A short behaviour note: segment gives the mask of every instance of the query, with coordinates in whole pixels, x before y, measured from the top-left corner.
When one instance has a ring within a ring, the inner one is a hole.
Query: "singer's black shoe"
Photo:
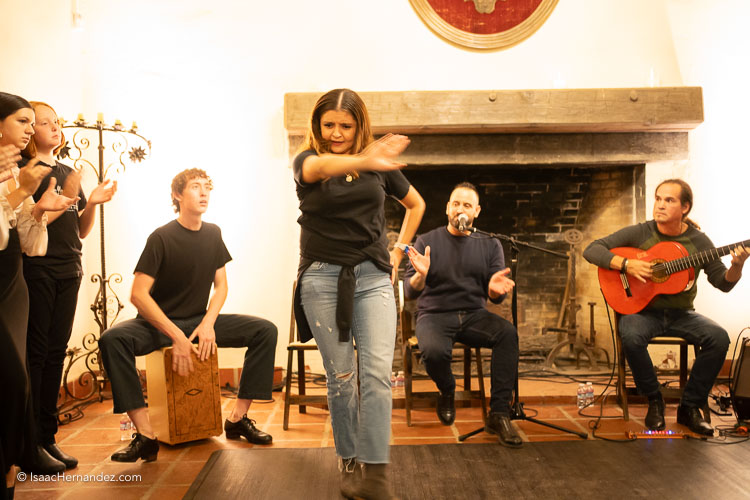
[[[705,421],[699,409],[695,407],[682,406],[682,404],[678,406],[677,413],[677,423],[688,427],[694,433],[707,436],[713,436],[714,432],[712,427]]]
[[[438,396],[436,411],[439,419],[442,424],[448,426],[453,424],[456,415],[455,404],[455,393],[453,392],[447,394],[440,393]]]
[[[658,395],[649,397],[648,402],[648,409],[645,418],[645,423],[648,429],[657,431],[664,430],[666,426],[664,417],[665,409],[665,404],[660,392]]]
[[[272,436],[260,430],[255,427],[255,420],[250,419],[244,414],[243,418],[238,421],[233,423],[228,420],[225,420],[224,428],[227,439],[240,439],[240,437],[245,437],[249,443],[264,445],[271,444],[272,440]]]
[[[124,462],[135,462],[140,458],[147,462],[156,460],[159,449],[159,444],[157,439],[150,439],[139,433],[135,433],[132,441],[127,447],[114,453],[111,457],[111,461]]]
[[[42,446],[37,446],[36,452],[32,452],[32,455],[27,463],[22,464],[23,471],[32,472],[46,475],[50,475],[65,471],[66,467],[64,463],[51,456]]]
[[[522,444],[522,440],[511,423],[509,414],[493,412],[488,417],[485,427],[485,431],[491,434],[498,435],[498,440],[501,445],[513,448],[519,448]]]
[[[65,465],[66,469],[72,469],[78,466],[78,460],[70,455],[62,451],[56,443],[50,443],[43,446],[46,451],[53,457],[61,462]]]

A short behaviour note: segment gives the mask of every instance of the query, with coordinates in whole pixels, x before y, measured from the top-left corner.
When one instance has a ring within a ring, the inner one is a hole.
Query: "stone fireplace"
[[[566,253],[572,248],[562,237],[567,229],[577,229],[583,233],[583,240],[572,247],[576,268],[576,302],[581,308],[575,317],[580,337],[588,338],[590,329],[588,302],[594,302],[596,344],[612,352],[608,321],[596,278],[596,270],[579,256],[588,243],[623,226],[647,219],[645,183],[645,172],[649,164],[686,160],[688,151],[687,132],[703,121],[701,88],[690,87],[634,89],[576,89],[508,91],[401,92],[362,93],[376,133],[395,132],[408,134],[412,142],[402,158],[408,165],[403,172],[428,203],[418,234],[446,224],[445,207],[452,186],[465,180],[479,188],[482,213],[474,224],[480,229],[509,236],[548,249]],[[567,320],[568,280],[568,260],[522,247],[515,279],[518,285],[518,323],[522,354],[541,356],[558,341],[557,335],[542,335],[550,327],[559,327]],[[306,128],[310,112],[319,94],[287,94],[285,100],[285,124],[290,138],[290,157],[294,154]],[[404,210],[395,201],[387,205],[388,225],[394,239]],[[510,320],[510,300],[506,300],[497,311]],[[507,262],[511,254],[507,244],[503,244]]]

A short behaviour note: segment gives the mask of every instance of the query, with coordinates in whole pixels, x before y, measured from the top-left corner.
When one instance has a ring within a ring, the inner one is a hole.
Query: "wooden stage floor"
[[[527,443],[520,449],[509,449],[498,445],[478,444],[452,444],[391,446],[391,482],[395,494],[404,500],[527,498],[532,499],[624,499],[638,498],[677,499],[707,498],[730,499],[750,498],[750,443],[720,445],[685,439],[658,439],[619,443],[591,440]],[[186,494],[187,499],[239,498],[266,499],[338,499],[338,472],[334,450],[330,448],[284,449],[254,449],[221,450],[214,452]]]

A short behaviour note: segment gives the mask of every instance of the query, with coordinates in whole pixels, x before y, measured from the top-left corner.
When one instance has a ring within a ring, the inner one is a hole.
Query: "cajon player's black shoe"
[[[245,437],[249,443],[265,445],[272,443],[272,436],[256,428],[254,420],[250,419],[245,415],[242,416],[244,417],[237,422],[233,423],[228,420],[225,420],[224,428],[227,439],[240,439],[240,437]]]
[[[136,462],[139,458],[147,462],[156,460],[159,449],[159,444],[157,439],[150,439],[139,433],[135,433],[132,441],[127,447],[114,453],[111,457],[111,461],[124,462]]]

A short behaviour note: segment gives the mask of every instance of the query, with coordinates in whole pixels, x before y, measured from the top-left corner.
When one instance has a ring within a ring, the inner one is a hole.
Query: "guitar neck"
[[[699,266],[717,259],[730,253],[730,251],[740,246],[750,247],[750,240],[747,240],[716,248],[706,250],[675,260],[663,263],[666,274],[670,274]]]

